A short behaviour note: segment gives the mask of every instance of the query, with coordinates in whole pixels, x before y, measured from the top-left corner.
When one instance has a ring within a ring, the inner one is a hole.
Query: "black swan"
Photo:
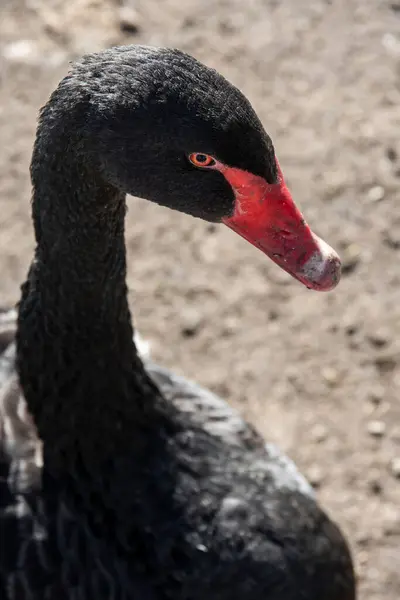
[[[311,232],[286,189],[271,141],[246,98],[218,73],[177,50],[130,45],[87,56],[74,65],[41,112],[31,165],[33,218],[37,246],[20,301],[15,345],[12,314],[1,317],[4,340],[0,366],[2,414],[0,595],[10,600],[164,600],[353,600],[356,595],[352,557],[344,537],[317,504],[311,489],[290,461],[264,440],[219,398],[139,356],[135,345],[127,300],[124,232],[125,194],[130,193],[211,222],[223,222],[269,255],[274,261],[308,287],[319,290],[333,289],[340,276],[338,255]]]

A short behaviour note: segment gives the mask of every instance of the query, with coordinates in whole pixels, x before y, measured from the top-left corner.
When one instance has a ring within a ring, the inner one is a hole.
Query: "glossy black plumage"
[[[126,298],[124,228],[125,192],[131,192],[214,222],[232,211],[232,192],[218,172],[201,173],[186,162],[185,153],[206,150],[233,165],[250,170],[273,182],[277,175],[272,144],[246,99],[220,76],[178,51],[134,47],[112,50],[83,59],[62,83],[42,112],[32,160],[33,211],[37,248],[23,291],[19,310],[16,352],[6,342],[1,365],[3,439],[1,493],[1,583],[6,599],[150,599],[351,600],[355,597],[353,569],[348,549],[338,529],[319,508],[309,487],[294,468],[219,399],[139,357],[132,341],[133,332]],[[14,359],[30,413],[26,412],[14,369]]]

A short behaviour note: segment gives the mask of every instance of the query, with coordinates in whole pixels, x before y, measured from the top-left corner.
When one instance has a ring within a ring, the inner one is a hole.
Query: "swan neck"
[[[70,469],[78,455],[92,464],[122,451],[121,445],[129,449],[135,430],[137,443],[142,443],[140,430],[159,399],[158,391],[147,378],[133,342],[133,331],[127,298],[126,282],[126,257],[124,235],[125,196],[111,186],[107,185],[67,147],[61,152],[34,153],[32,168],[33,196],[32,207],[37,247],[20,302],[17,344],[17,362],[21,384],[40,437],[44,442],[47,456],[57,467]]]

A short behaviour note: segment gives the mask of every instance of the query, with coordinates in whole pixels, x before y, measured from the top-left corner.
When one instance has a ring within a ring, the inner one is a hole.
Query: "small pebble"
[[[385,33],[382,38],[382,44],[386,50],[391,56],[396,57],[400,55],[400,42],[399,38],[391,33]]]
[[[383,199],[385,195],[385,191],[383,187],[378,185],[369,189],[367,193],[367,198],[369,202],[373,203],[377,203],[383,200]]]
[[[359,340],[354,338],[350,338],[348,342],[348,347],[353,350],[356,350],[360,348],[360,342]]]
[[[370,420],[367,426],[367,430],[370,435],[377,438],[380,438],[384,436],[386,430],[386,426],[384,422],[380,420]]]
[[[355,541],[358,545],[362,546],[366,546],[369,544],[370,540],[370,536],[369,532],[365,531],[361,531],[363,532],[359,532],[355,537]]]
[[[383,232],[383,241],[386,246],[393,250],[399,250],[400,248],[400,228],[395,228],[397,229],[391,229]]]
[[[223,324],[224,326],[224,332],[227,334],[231,334],[238,330],[240,326],[240,321],[237,317],[233,316],[230,316],[225,319]]]
[[[351,323],[351,324],[346,325],[345,330],[346,335],[347,335],[350,337],[356,335],[359,330],[359,325],[355,323]]]
[[[386,506],[382,512],[383,520],[383,525],[382,529],[385,536],[396,536],[400,534],[400,514],[397,506]]]
[[[315,489],[320,488],[322,484],[324,479],[324,475],[320,466],[316,464],[310,467],[307,472],[307,477],[308,481],[312,487],[317,488]]]
[[[369,557],[369,555],[367,551],[362,551],[358,553],[358,563],[362,566],[366,565],[368,561]]]
[[[361,261],[361,251],[360,247],[356,244],[350,244],[345,249],[342,254],[342,273],[345,275],[352,273],[357,267]]]
[[[390,464],[390,469],[392,474],[396,479],[400,479],[400,457],[393,458]]]
[[[389,146],[386,150],[386,155],[388,159],[392,162],[396,162],[398,156],[397,153],[396,149],[392,146]]]
[[[370,490],[372,493],[377,495],[381,493],[383,488],[382,489],[382,485],[379,471],[372,473],[368,481],[368,486]]]
[[[397,357],[393,355],[389,354],[381,354],[383,355],[376,356],[374,360],[376,366],[382,375],[383,374],[390,373],[396,368],[397,364]]]
[[[379,330],[367,335],[367,339],[371,344],[372,345],[377,348],[380,348],[384,346],[389,342],[390,338],[389,334],[383,330]]]
[[[285,375],[286,379],[291,383],[295,383],[299,381],[300,375],[298,368],[294,365],[289,365],[285,370]]]
[[[183,337],[193,337],[197,334],[201,324],[202,318],[200,312],[194,309],[188,309],[183,313],[182,318],[183,323],[181,330]]]
[[[216,261],[218,257],[218,240],[216,236],[209,236],[204,239],[202,244],[199,249],[199,251],[201,258],[205,263],[210,264]]]
[[[59,67],[66,59],[66,52],[61,50],[51,52],[51,53],[46,52],[35,42],[31,40],[17,40],[17,41],[10,43],[3,47],[2,52],[3,58],[12,63],[17,63],[27,65],[37,66],[44,65],[52,67]]]
[[[328,436],[328,431],[326,427],[322,424],[316,424],[313,428],[311,432],[311,436],[313,440],[319,443],[323,442]]]
[[[132,7],[128,5],[122,5],[119,10],[119,23],[121,31],[131,34],[135,34],[139,33],[140,29],[140,21],[139,16],[136,10]]]
[[[5,45],[2,51],[3,57],[10,62],[29,64],[37,64],[41,62],[42,58],[39,48],[37,43],[31,40],[24,40],[22,39]]]
[[[332,367],[326,367],[322,369],[322,375],[325,381],[329,386],[334,387],[338,382],[339,375],[337,370]]]
[[[376,386],[370,390],[369,393],[369,397],[372,403],[377,406],[381,403],[384,397],[385,393],[383,386]]]

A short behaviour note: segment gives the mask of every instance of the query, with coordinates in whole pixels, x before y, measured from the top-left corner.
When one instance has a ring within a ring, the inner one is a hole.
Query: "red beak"
[[[299,210],[296,206],[286,185],[278,163],[279,180],[277,184],[268,184],[263,178],[241,170],[221,165],[220,170],[235,191],[236,201],[234,215],[222,220],[226,225],[268,255],[275,263],[309,288],[321,291],[331,290],[339,283],[341,271],[341,263],[338,255],[332,248],[312,232]]]

